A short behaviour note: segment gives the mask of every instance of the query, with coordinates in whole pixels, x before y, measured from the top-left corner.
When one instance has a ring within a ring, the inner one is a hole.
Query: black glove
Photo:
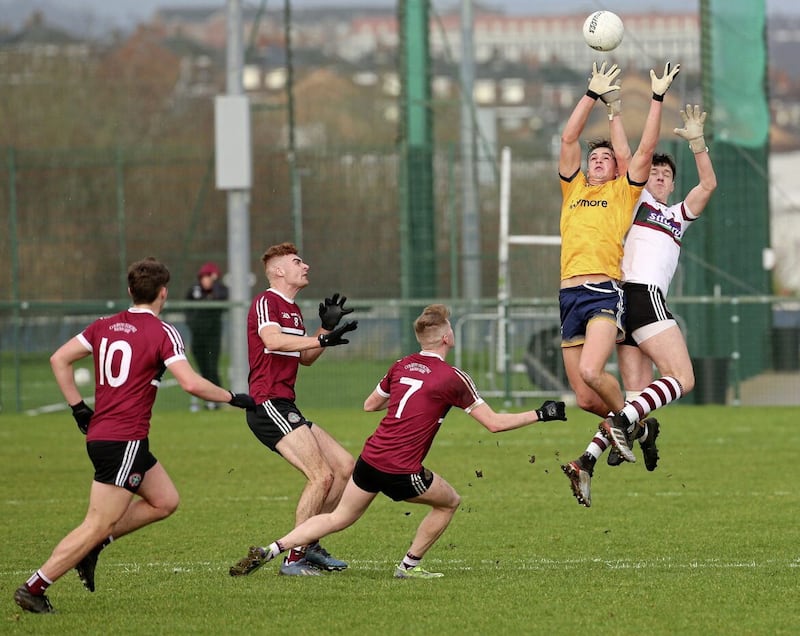
[[[255,411],[256,407],[256,404],[252,396],[246,393],[236,393],[229,391],[231,398],[228,403],[236,407],[251,411]]]
[[[72,410],[72,414],[81,433],[85,435],[87,434],[91,418],[95,412],[82,400],[80,402],[74,405],[70,405]]]
[[[343,308],[346,300],[345,296],[339,298],[339,294],[335,293],[332,298],[327,298],[319,304],[319,314],[322,324],[322,328],[329,331],[335,329],[339,323],[342,317],[352,312],[353,308],[347,309]]]
[[[567,419],[565,412],[565,403],[548,400],[543,403],[540,408],[536,410],[538,421],[548,421],[557,420],[566,421]]]
[[[318,337],[319,342],[322,347],[336,346],[349,343],[349,339],[343,339],[342,336],[346,333],[355,330],[358,324],[358,321],[348,321],[327,334],[320,334]]]

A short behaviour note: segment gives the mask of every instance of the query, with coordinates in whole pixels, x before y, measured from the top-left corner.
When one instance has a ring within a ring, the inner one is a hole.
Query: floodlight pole
[[[227,38],[226,95],[217,97],[215,107],[217,188],[227,190],[228,260],[228,284],[232,305],[229,315],[229,338],[230,348],[229,385],[234,392],[247,391],[248,359],[246,329],[248,303],[250,294],[250,245],[249,204],[252,175],[252,158],[249,103],[243,89],[243,41],[241,0],[227,0]]]
[[[291,205],[294,230],[294,242],[300,254],[303,255],[302,189],[302,185],[297,163],[295,127],[294,74],[292,37],[293,31],[291,4],[291,0],[284,0],[284,33],[287,77],[286,82],[287,113],[288,131],[287,156],[291,186]]]
[[[478,213],[478,199],[476,183],[475,144],[475,115],[473,99],[474,75],[474,55],[473,40],[474,24],[472,0],[462,0],[461,17],[461,60],[460,73],[462,97],[461,102],[461,120],[462,178],[462,235],[461,239],[462,259],[462,295],[470,304],[479,302],[482,294],[481,273],[480,225]]]

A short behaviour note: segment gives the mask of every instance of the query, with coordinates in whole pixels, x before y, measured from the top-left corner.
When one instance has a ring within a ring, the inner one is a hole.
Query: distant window
[[[249,91],[258,90],[261,85],[261,76],[260,69],[256,66],[252,65],[248,65],[243,68],[242,77],[242,81],[244,89]]]
[[[500,89],[501,97],[501,101],[506,104],[518,104],[524,102],[525,98],[525,85],[523,80],[519,79],[506,79],[501,81]]]
[[[267,73],[264,79],[265,87],[270,90],[281,90],[285,87],[287,75],[285,68],[279,68],[271,71]]]
[[[477,103],[482,104],[489,104],[494,103],[496,97],[495,93],[496,89],[494,80],[479,80],[474,83],[474,98]]]

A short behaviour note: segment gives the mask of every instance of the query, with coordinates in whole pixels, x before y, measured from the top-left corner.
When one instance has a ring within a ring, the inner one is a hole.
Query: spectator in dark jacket
[[[191,349],[201,376],[219,385],[219,361],[221,349],[222,323],[224,308],[199,308],[186,311],[187,323],[191,333]],[[198,270],[196,283],[188,290],[187,300],[198,301],[225,301],[229,296],[228,288],[220,281],[220,268],[214,262],[207,262]],[[197,411],[201,408],[195,398],[189,407],[193,411]],[[205,406],[210,410],[218,408],[217,403],[209,402]]]

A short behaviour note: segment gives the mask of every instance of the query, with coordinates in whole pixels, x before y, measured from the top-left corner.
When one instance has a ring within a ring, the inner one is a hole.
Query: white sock
[[[267,547],[263,548],[268,555],[268,560],[271,560],[277,557],[283,551],[277,541],[272,543]]]
[[[402,567],[407,570],[412,569],[420,563],[421,559],[413,555],[409,551],[403,559],[401,563]]]

